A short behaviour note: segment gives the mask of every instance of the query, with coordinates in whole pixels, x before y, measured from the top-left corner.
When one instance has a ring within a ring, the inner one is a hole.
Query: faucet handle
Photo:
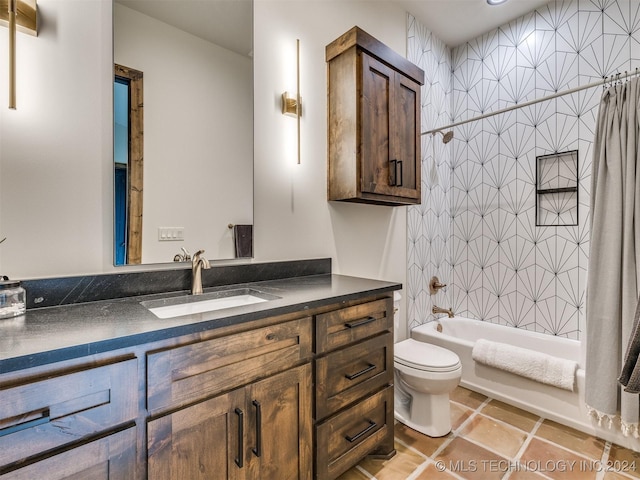
[[[173,261],[176,262],[184,262],[191,261],[191,257],[188,251],[183,247],[181,247],[182,254],[179,253],[175,255]]]
[[[209,269],[210,268],[210,264],[206,257],[202,256],[202,253],[203,255],[205,251],[204,249],[200,249],[193,255],[192,260],[192,264],[194,267],[199,263],[201,263],[201,267],[205,269]]]
[[[440,282],[437,276],[433,276],[430,280],[429,287],[430,294],[432,295],[436,294],[439,290],[446,287],[448,285],[440,283]]]

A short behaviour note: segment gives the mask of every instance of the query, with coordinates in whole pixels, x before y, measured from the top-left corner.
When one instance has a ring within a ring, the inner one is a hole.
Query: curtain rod
[[[606,77],[602,80],[570,89],[537,99],[526,102],[521,104],[517,104],[469,119],[461,121],[423,132],[420,135],[434,134],[439,131],[447,130],[464,124],[480,120],[521,108],[533,105],[541,102],[550,100],[586,89],[604,85],[608,82],[617,82],[630,76],[640,74],[637,67],[635,71],[627,72]]]

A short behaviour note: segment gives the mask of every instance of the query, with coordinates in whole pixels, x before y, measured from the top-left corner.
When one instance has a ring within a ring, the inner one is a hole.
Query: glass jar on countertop
[[[4,281],[0,281],[0,319],[5,318],[11,318],[25,313],[26,309],[26,291],[21,285],[21,281],[2,280]]]

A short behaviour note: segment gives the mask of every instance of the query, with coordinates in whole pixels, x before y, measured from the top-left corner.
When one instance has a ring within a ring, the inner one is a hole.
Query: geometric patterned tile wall
[[[421,205],[408,207],[408,236],[407,315],[409,329],[435,318],[430,311],[433,304],[448,308],[450,288],[433,296],[429,294],[429,281],[434,274],[443,283],[450,285],[452,271],[449,260],[452,228],[449,205],[449,198],[451,191],[451,143],[444,145],[440,136],[423,135],[422,140],[422,200]],[[451,69],[451,50],[409,14],[408,19],[408,59],[425,70],[425,83],[421,91],[422,111],[421,123],[423,131],[451,123]]]
[[[435,139],[438,185],[423,184],[423,205],[409,209],[409,328],[430,320],[430,299],[425,287],[434,271],[450,285],[446,293],[435,301],[451,306],[458,315],[575,339],[584,331],[584,309],[588,252],[591,154],[595,123],[602,87],[596,87],[455,128],[454,140],[445,147]],[[452,50],[448,59],[445,46],[409,17],[409,58],[424,69],[428,80],[425,87],[422,123],[427,129],[468,118],[602,79],[640,66],[640,0],[557,0]],[[536,156],[578,149],[579,222],[577,226],[536,226],[535,198]],[[423,139],[423,172],[431,172],[430,139]],[[449,85],[441,72],[440,65],[449,65]]]

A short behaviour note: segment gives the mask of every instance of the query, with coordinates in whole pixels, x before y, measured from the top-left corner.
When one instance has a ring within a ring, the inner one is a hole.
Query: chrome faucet
[[[201,256],[204,252],[204,250],[199,250],[192,256],[192,284],[191,293],[194,295],[199,295],[203,293],[201,273],[202,269],[210,269],[210,263],[205,257]]]
[[[447,314],[449,318],[453,318],[454,316],[452,309],[447,309],[439,307],[434,305],[432,308],[432,313],[435,314]]]

